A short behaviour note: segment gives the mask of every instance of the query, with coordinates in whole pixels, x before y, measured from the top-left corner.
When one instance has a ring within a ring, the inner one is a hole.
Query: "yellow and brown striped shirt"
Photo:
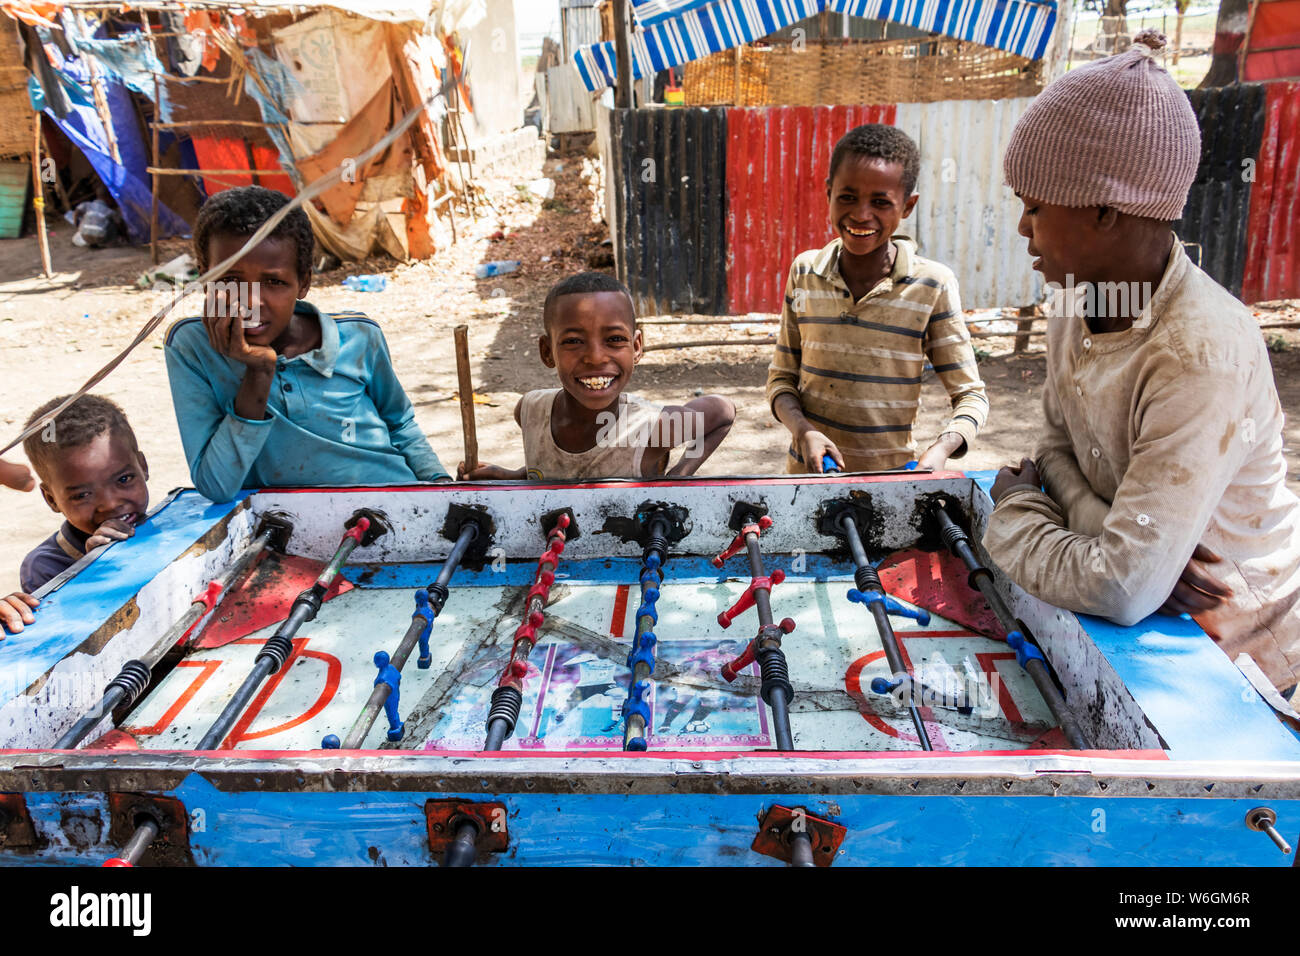
[[[954,457],[964,456],[987,419],[988,402],[962,315],[956,278],[948,267],[917,255],[912,239],[895,235],[896,258],[892,273],[855,303],[839,268],[841,241],[800,254],[791,266],[775,354],[768,373],[767,398],[770,407],[778,395],[789,392],[799,400],[805,416],[839,447],[849,470],[880,470],[899,467],[916,455],[912,430],[920,404],[922,375],[927,358],[950,396],[954,412],[946,430],[960,434],[966,443]],[[787,453],[787,473],[808,471],[793,445]]]

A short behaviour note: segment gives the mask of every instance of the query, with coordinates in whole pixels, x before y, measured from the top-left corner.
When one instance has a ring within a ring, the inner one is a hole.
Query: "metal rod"
[[[784,689],[777,687],[770,692],[769,705],[773,715],[773,728],[778,750],[784,752],[793,751],[794,747],[789,716],[789,704]]]
[[[328,589],[370,525],[369,521],[363,517],[345,535],[334,555],[311,588],[303,592],[295,599],[288,618],[277,630],[258,655],[253,668],[195,749],[201,751],[217,749],[249,703],[265,678],[278,671],[292,652],[292,639],[303,623],[314,619]]]
[[[512,731],[517,720],[522,699],[523,680],[527,670],[527,660],[537,641],[537,630],[544,621],[544,610],[554,578],[554,573],[564,549],[566,540],[566,531],[571,523],[570,512],[561,513],[547,535],[547,548],[539,559],[538,565],[524,610],[523,622],[515,632],[510,654],[492,697],[492,705],[487,722],[486,751],[498,750]]]
[[[132,702],[144,691],[151,676],[152,668],[210,611],[229,588],[251,565],[269,544],[273,534],[272,530],[266,530],[256,537],[238,556],[226,571],[210,585],[140,658],[127,664],[108,686],[99,703],[79,719],[54,745],[55,750],[75,748],[108,714],[127,698]],[[143,670],[131,666],[134,662],[143,665]]]
[[[134,866],[140,859],[145,851],[161,832],[158,822],[152,818],[147,818],[139,824],[119,855],[116,859],[130,866]]]
[[[633,654],[643,651],[643,638],[653,632],[657,616],[654,609],[659,592],[656,584],[662,582],[662,567],[666,559],[665,552],[669,523],[661,513],[655,513],[649,521],[650,543],[644,554],[640,581],[641,601],[638,610],[649,608],[648,612],[637,616],[633,646]],[[624,735],[624,750],[644,749],[649,733],[645,716],[639,712],[626,716]],[[636,692],[638,682],[650,682],[653,675],[652,660],[637,659],[633,665],[628,700],[642,700]],[[659,582],[650,581],[657,571]],[[665,547],[658,546],[658,542],[663,542]],[[654,643],[649,649],[652,656]],[[634,745],[633,741],[640,741],[640,745]]]
[[[784,687],[773,686],[766,696],[773,718],[773,729],[779,751],[792,751],[794,747],[789,715],[789,701]],[[770,591],[766,588],[755,588],[753,593],[755,608],[760,624],[757,640],[760,655],[768,635],[779,631],[775,628],[770,600]],[[758,532],[749,531],[744,534],[747,556],[753,578],[766,577],[763,565]],[[780,668],[784,671],[784,658],[778,639],[774,651],[781,661]],[[747,514],[743,525],[752,526],[757,525],[757,518],[752,514]],[[765,671],[764,657],[758,656],[761,668]]]
[[[457,825],[455,836],[447,851],[446,862],[446,867],[472,867],[476,857],[476,844],[479,833],[478,825],[468,820]]]
[[[969,579],[978,588],[1008,634],[1020,634],[1022,626],[995,588],[992,572],[980,563],[973,551],[966,531],[955,523],[940,501],[932,505],[932,512],[936,516],[942,537],[951,553],[962,561],[970,572]],[[1091,741],[1053,680],[1044,661],[1032,656],[1022,664],[1072,747],[1081,750],[1093,749]]]
[[[365,706],[341,745],[341,749],[350,750],[361,746],[391,693],[391,686],[386,683],[379,683],[374,688]],[[440,570],[435,582],[428,590],[434,593],[440,586],[444,591],[468,549],[477,536],[479,527],[472,521],[467,521],[462,527],[450,553]],[[428,621],[417,612],[390,661],[392,667],[402,670]],[[441,601],[433,601],[431,607],[435,620],[443,605]]]
[[[805,830],[791,833],[791,866],[796,867],[815,867],[814,862],[811,835]]]
[[[932,751],[933,747],[918,708],[911,700],[913,692],[910,674],[904,663],[899,645],[885,606],[880,602],[873,602],[868,606],[881,640],[891,675],[896,678],[905,676],[909,678],[907,708],[923,750]],[[839,520],[856,568],[871,568],[860,534],[852,514],[846,510]]]

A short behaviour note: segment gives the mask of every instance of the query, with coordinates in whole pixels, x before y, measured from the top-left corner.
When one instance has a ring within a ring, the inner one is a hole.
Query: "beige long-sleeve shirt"
[[[1017,487],[996,505],[983,541],[995,563],[1031,594],[1058,606],[1131,625],[1157,610],[1169,595],[1199,541],[1225,559],[1206,569],[1233,589],[1233,598],[1196,619],[1231,657],[1248,652],[1281,690],[1293,686],[1300,671],[1300,500],[1286,488],[1281,411],[1267,350],[1250,311],[1188,260],[1180,243],[1175,242],[1162,280],[1132,329],[1094,335],[1078,310],[1049,319],[1044,397],[1045,429],[1035,457],[1046,492]]]

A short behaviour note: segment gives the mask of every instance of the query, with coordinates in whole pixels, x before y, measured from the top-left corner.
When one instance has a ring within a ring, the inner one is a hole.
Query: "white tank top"
[[[599,430],[597,443],[589,450],[576,453],[559,448],[552,437],[551,420],[554,403],[561,390],[554,388],[530,391],[523,396],[520,412],[527,476],[530,480],[581,481],[605,478],[640,478],[645,450],[662,410],[661,406],[642,402],[620,393],[616,414]]]

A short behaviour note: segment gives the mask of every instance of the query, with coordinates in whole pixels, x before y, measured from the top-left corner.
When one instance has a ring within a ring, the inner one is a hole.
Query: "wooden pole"
[[[733,96],[732,101],[735,106],[739,107],[745,105],[741,100],[741,84],[742,58],[745,44],[740,44],[735,47],[734,56],[733,83]]]
[[[1017,331],[1012,351],[1018,353],[1027,349],[1036,310],[1035,306],[1023,306],[1018,309]]]
[[[33,173],[33,199],[44,277],[48,279],[53,277],[45,218],[45,206],[43,188],[41,177],[41,117],[39,113],[33,113],[34,140],[32,153]]]
[[[631,55],[631,26],[628,5],[628,0],[613,0],[614,26],[615,32],[614,39],[617,64],[617,80],[615,94],[615,107],[621,109],[629,109],[634,107],[633,94],[633,73]]]
[[[464,462],[466,474],[471,472],[478,467],[478,452],[472,382],[468,344],[468,325],[459,325],[454,328],[454,340],[458,377],[458,388],[464,439]]]
[[[155,170],[151,175],[151,208],[150,231],[150,251],[152,264],[156,266],[159,262],[158,234],[159,230],[159,175]],[[159,130],[156,121],[152,127],[152,151],[151,156],[153,168],[160,166],[160,157]],[[160,101],[159,80],[155,74],[154,81],[155,90],[154,105],[155,114],[157,112]],[[153,119],[159,119],[156,114]]]

